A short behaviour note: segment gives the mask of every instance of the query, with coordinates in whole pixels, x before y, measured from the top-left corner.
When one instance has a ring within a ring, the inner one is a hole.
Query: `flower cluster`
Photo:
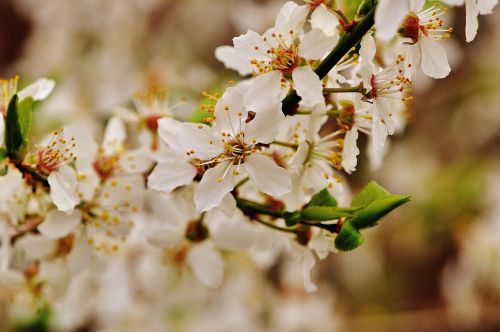
[[[0,82],[1,195],[0,200],[0,289],[12,290],[10,298],[13,314],[32,314],[48,307],[53,314],[51,324],[60,329],[83,329],[91,324],[119,326],[137,318],[157,328],[163,313],[175,307],[175,291],[198,282],[209,289],[222,286],[229,252],[243,254],[264,270],[285,255],[299,267],[306,292],[318,289],[310,276],[315,264],[332,252],[352,250],[364,242],[360,230],[374,225],[380,218],[407,201],[409,197],[392,195],[373,182],[351,200],[347,177],[357,169],[362,135],[366,137],[371,168],[379,168],[387,149],[388,137],[404,130],[411,101],[412,77],[421,73],[433,78],[445,78],[451,71],[442,41],[451,35],[444,16],[448,10],[440,5],[425,6],[424,0],[364,2],[354,17],[348,20],[333,1],[306,1],[301,5],[289,1],[281,9],[273,26],[261,34],[251,30],[233,40],[233,45],[219,47],[215,53],[218,60],[245,77],[218,95],[204,94],[212,102],[205,106],[205,118],[199,123],[181,121],[165,89],[154,89],[135,95],[135,111],[119,106],[109,120],[99,143],[87,128],[71,124],[55,131],[32,148],[28,142],[32,102],[47,98],[55,83],[44,78],[17,92],[17,78]],[[477,15],[489,13],[496,1],[466,0],[468,41],[473,38],[477,29]],[[134,312],[138,300],[150,304],[152,312]],[[456,5],[464,1],[444,1]]]

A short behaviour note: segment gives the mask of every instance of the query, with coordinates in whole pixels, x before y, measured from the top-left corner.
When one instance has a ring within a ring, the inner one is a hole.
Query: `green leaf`
[[[378,199],[374,200],[367,206],[356,212],[350,220],[352,224],[356,229],[360,229],[369,227],[373,226],[382,218],[393,210],[410,200],[410,196],[391,195],[391,196]]]
[[[358,9],[356,15],[357,17],[365,15],[376,6],[377,1],[375,0],[364,0]]]
[[[23,145],[26,146],[28,145],[28,139],[31,129],[32,113],[33,99],[30,97],[28,97],[19,102],[17,108],[19,117],[19,121],[21,132],[23,139]]]
[[[2,161],[6,158],[8,157],[8,153],[6,149],[4,148],[0,148],[0,161]]]
[[[7,175],[9,167],[8,169],[8,165],[4,164],[6,165],[0,166],[0,176],[2,176],[2,177],[6,175]]]
[[[8,154],[13,156],[17,152],[23,143],[23,139],[19,123],[19,116],[17,110],[17,105],[18,99],[17,95],[14,95],[9,102],[5,122],[5,142]]]
[[[372,181],[367,185],[365,186],[351,202],[351,207],[365,207],[374,201],[378,199],[389,197],[392,195],[374,181]]]
[[[345,13],[346,15],[349,19],[353,19],[362,1],[360,0],[351,0],[349,1],[345,1],[345,6],[344,4],[345,9]]]
[[[349,222],[345,222],[342,227],[340,232],[336,237],[334,242],[337,249],[341,251],[350,251],[360,246],[364,242],[364,238],[362,234]]]
[[[337,201],[330,193],[327,188],[325,188],[314,195],[311,199],[307,206],[309,207],[314,206],[330,206],[334,207],[338,205]]]
[[[36,312],[34,316],[29,319],[17,322],[14,327],[14,331],[19,332],[41,332],[50,331],[49,325],[49,321],[51,317],[51,310],[47,307],[43,307]]]
[[[297,211],[293,211],[295,212],[285,212],[284,211],[283,216],[285,220],[285,223],[287,227],[291,227],[296,225],[301,222],[302,218],[302,216],[301,212]]]
[[[32,107],[33,100],[31,97],[23,99],[20,103],[17,95],[14,95],[9,103],[5,121],[5,142],[8,156],[15,156],[22,146],[26,146],[28,142],[28,136],[31,127]]]
[[[356,209],[348,208],[344,208],[329,206],[313,206],[307,207],[302,211],[302,216],[305,220],[318,221],[328,221],[338,219],[344,217],[351,217]]]

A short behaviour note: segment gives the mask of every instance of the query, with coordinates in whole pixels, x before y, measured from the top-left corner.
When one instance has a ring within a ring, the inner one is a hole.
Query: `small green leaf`
[[[17,152],[23,143],[23,139],[19,123],[19,118],[17,110],[17,105],[18,99],[17,95],[14,95],[9,102],[5,122],[5,142],[8,154],[13,156]]]
[[[327,188],[325,188],[314,195],[311,199],[307,206],[309,207],[314,206],[330,206],[334,207],[338,205],[337,201],[330,193]]]
[[[8,153],[6,149],[4,148],[0,148],[0,161],[2,161],[6,158],[8,157]]]
[[[302,216],[301,212],[297,211],[293,211],[295,212],[285,212],[284,211],[283,216],[285,220],[285,223],[287,227],[291,227],[296,225],[301,222],[302,218]]]
[[[342,227],[341,231],[339,233],[336,237],[334,242],[337,249],[341,251],[349,251],[353,250],[358,247],[364,242],[364,238],[362,234],[349,222],[345,222]]]
[[[4,166],[0,166],[0,176],[5,176],[8,172],[8,165],[2,165]]]
[[[360,229],[369,227],[373,226],[382,218],[393,210],[410,200],[410,196],[403,196],[393,195],[388,197],[377,199],[373,201],[366,207],[356,212],[350,220],[352,224],[356,229]]]
[[[51,312],[49,307],[43,307],[36,312],[33,317],[29,319],[23,320],[16,323],[14,327],[14,331],[19,332],[41,332],[50,331],[49,323],[51,316]]]
[[[356,16],[359,17],[368,14],[376,5],[377,1],[375,0],[364,0],[358,9],[357,12]]]
[[[362,1],[360,0],[352,0],[348,1],[345,1],[344,8],[345,6],[345,12],[346,16],[350,19],[353,19]]]
[[[30,97],[24,99],[18,103],[17,108],[19,119],[19,123],[23,140],[23,145],[26,146],[28,145],[28,137],[30,133],[31,127],[32,115],[32,111],[33,99]]]
[[[328,221],[338,219],[344,217],[351,217],[353,212],[357,210],[357,209],[326,206],[313,206],[309,207],[306,207],[302,213],[302,215],[305,220],[318,221]]]
[[[14,95],[9,103],[5,121],[5,142],[8,156],[15,156],[16,154],[22,146],[26,146],[28,142],[28,136],[31,128],[32,106],[33,100],[31,97],[23,99],[20,103],[17,95]]]
[[[374,181],[372,181],[365,186],[351,202],[351,207],[365,207],[374,201],[378,199],[389,197],[392,195]]]

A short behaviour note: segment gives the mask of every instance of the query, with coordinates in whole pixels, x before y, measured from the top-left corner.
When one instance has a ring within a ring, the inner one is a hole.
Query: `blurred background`
[[[366,158],[361,160],[359,171],[349,177],[354,192],[373,178],[393,192],[413,195],[412,202],[397,211],[377,227],[368,231],[365,244],[355,252],[331,255],[315,269],[315,280],[319,281],[320,291],[310,295],[303,293],[296,269],[286,262],[271,267],[265,275],[258,275],[250,268],[243,277],[235,273],[225,290],[229,297],[240,297],[248,289],[242,283],[266,284],[266,291],[253,294],[245,310],[257,310],[271,331],[500,331],[500,92],[500,9],[493,15],[481,17],[478,36],[473,43],[465,44],[463,8],[450,10],[450,23],[455,29],[446,46],[454,70],[448,78],[436,82],[417,76],[411,119],[406,131],[393,139],[383,167],[375,173],[371,172]],[[213,89],[237,77],[214,58],[214,47],[231,44],[231,38],[251,29],[260,32],[272,25],[283,0],[73,0],[0,0],[0,77],[7,78],[16,74],[21,76],[21,85],[43,75],[55,79],[57,86],[52,96],[38,108],[35,121],[39,136],[56,126],[72,122],[85,123],[99,130],[115,106],[129,106],[134,92],[157,86],[169,86],[173,100],[194,104],[190,110],[195,109],[203,91]],[[214,317],[224,314],[221,301],[210,301],[210,294],[204,302],[195,304]]]

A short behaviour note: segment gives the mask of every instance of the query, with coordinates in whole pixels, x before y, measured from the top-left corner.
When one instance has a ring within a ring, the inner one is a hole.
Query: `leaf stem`
[[[337,118],[341,116],[341,112],[337,110],[330,110],[323,114],[333,117],[337,117]],[[298,111],[294,114],[297,115],[311,115],[312,113],[312,111]]]
[[[254,218],[252,219],[258,222],[267,227],[280,231],[285,232],[292,233],[296,234],[297,232],[293,229],[286,228],[278,226],[263,220],[258,218]]]
[[[339,224],[325,224],[308,222],[304,220],[303,219],[300,223],[307,226],[316,227],[327,230],[328,231],[332,233],[337,233],[340,231],[341,227],[341,225]]]
[[[334,66],[355,46],[372,27],[374,23],[375,8],[372,8],[366,16],[357,23],[352,30],[344,33],[335,47],[330,53],[318,66],[315,70],[320,79],[323,79]],[[290,115],[295,114],[297,106],[301,99],[301,98],[294,89],[293,91],[284,98],[282,102],[282,110],[285,115]]]
[[[243,185],[247,182],[249,181],[249,177],[247,177],[243,179],[236,184],[234,189],[237,189]]]
[[[239,208],[244,212],[262,214],[270,216],[277,218],[283,218],[283,212],[273,210],[259,203],[251,201],[246,199],[240,198],[236,198],[237,206]]]
[[[363,93],[363,87],[362,83],[358,85],[351,87],[329,88],[323,88],[323,94],[336,93],[348,93],[352,92],[359,93]]]
[[[296,150],[298,147],[298,145],[296,144],[280,141],[273,141],[271,144],[277,145],[290,148]]]
[[[338,9],[334,9],[333,12],[339,19],[342,19],[347,25],[350,21],[348,17],[344,14],[342,10]]]

